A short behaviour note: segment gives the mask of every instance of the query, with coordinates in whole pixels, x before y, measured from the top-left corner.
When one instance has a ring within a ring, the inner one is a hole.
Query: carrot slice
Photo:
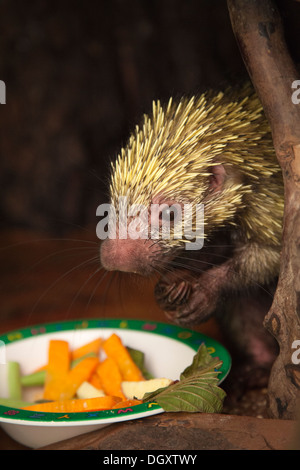
[[[96,370],[96,374],[98,375],[103,390],[106,395],[118,396],[123,400],[127,399],[126,398],[121,389],[122,376],[118,366],[115,360],[110,357],[105,358],[98,366]]]
[[[54,400],[57,399],[58,393],[62,383],[65,379],[68,373],[70,365],[70,358],[69,345],[67,341],[59,340],[50,340],[49,344],[48,357],[48,363],[46,371],[46,375],[44,391],[44,399]]]
[[[110,337],[103,342],[102,346],[107,356],[115,360],[118,366],[122,376],[122,379],[126,381],[134,381],[145,380],[140,370],[133,361],[127,349],[122,343],[120,337],[113,333]]]
[[[88,381],[89,383],[95,387],[100,390],[102,390],[102,383],[98,374],[97,373],[97,368],[96,370],[92,375]]]
[[[127,400],[121,401],[116,404],[112,406],[112,409],[120,408],[129,407],[141,404],[143,403],[143,401],[135,399],[129,399]]]
[[[99,356],[101,345],[103,341],[103,339],[102,338],[98,338],[82,346],[71,351],[70,355],[70,360],[73,361],[78,359],[88,354],[94,353],[97,356]],[[36,369],[34,372],[38,372],[47,369],[47,364],[44,365]]]
[[[91,376],[99,363],[99,359],[96,357],[87,357],[81,361],[72,369],[68,373],[63,382],[61,382],[60,387],[59,393],[56,400],[64,400],[71,399],[75,395],[76,391],[79,387],[84,381],[88,381]]]
[[[71,352],[71,359],[74,360],[86,355],[90,353],[95,353],[98,357],[100,350],[102,342],[103,344],[103,340],[102,338],[98,338],[76,349]]]
[[[62,400],[36,404],[21,408],[25,410],[45,412],[60,413],[65,413],[80,412],[101,410],[110,409],[117,403],[120,401],[120,397],[107,396],[101,397],[85,399],[78,399]]]

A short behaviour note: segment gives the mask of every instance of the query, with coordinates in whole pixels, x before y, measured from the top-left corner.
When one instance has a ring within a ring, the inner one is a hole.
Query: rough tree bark
[[[275,150],[283,172],[285,191],[285,205],[281,267],[278,285],[272,306],[265,319],[264,325],[276,338],[280,347],[280,353],[272,368],[268,389],[270,417],[293,419],[296,415],[296,404],[300,388],[300,364],[295,364],[292,357],[294,340],[300,340],[300,105],[292,100],[294,90],[291,85],[300,77],[294,65],[287,48],[280,16],[274,2],[270,0],[227,0],[229,12],[234,33],[250,77],[263,105],[267,117],[270,122]]]

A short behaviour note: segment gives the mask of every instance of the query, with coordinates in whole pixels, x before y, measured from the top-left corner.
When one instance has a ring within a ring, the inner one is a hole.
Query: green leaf
[[[187,377],[197,371],[202,369],[204,374],[206,370],[208,371],[220,368],[223,362],[218,359],[220,358],[212,357],[211,355],[207,350],[206,346],[203,344],[201,344],[198,350],[193,359],[192,364],[185,369],[181,374],[180,379]]]
[[[217,358],[212,357],[208,352],[204,344],[199,347],[198,351],[194,357],[191,365],[184,370],[180,377],[180,381],[175,382],[167,387],[155,391],[149,394],[145,394],[143,401],[146,402],[155,400],[165,411],[172,412],[184,411],[185,412],[208,412],[206,413],[220,412],[223,406],[223,402],[226,394],[218,385],[218,374],[221,373],[217,370],[222,365],[222,361]]]
[[[140,370],[146,380],[154,378],[146,369],[144,365],[144,353],[139,350],[137,350],[127,346],[127,349],[132,359],[137,366]]]

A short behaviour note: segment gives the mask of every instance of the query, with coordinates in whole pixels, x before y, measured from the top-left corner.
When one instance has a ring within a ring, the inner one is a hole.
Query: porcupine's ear
[[[224,167],[222,164],[218,164],[211,167],[211,172],[209,190],[210,193],[221,191],[223,188],[226,177],[226,172]]]

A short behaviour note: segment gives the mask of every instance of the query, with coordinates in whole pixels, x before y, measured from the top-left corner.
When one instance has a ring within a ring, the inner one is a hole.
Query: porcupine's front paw
[[[158,304],[164,311],[169,320],[179,325],[190,326],[201,323],[203,321],[216,310],[217,300],[218,300],[214,292],[207,287],[200,286],[198,281],[189,281],[183,280],[177,283],[176,282],[170,283],[163,280],[155,286],[155,297]]]

